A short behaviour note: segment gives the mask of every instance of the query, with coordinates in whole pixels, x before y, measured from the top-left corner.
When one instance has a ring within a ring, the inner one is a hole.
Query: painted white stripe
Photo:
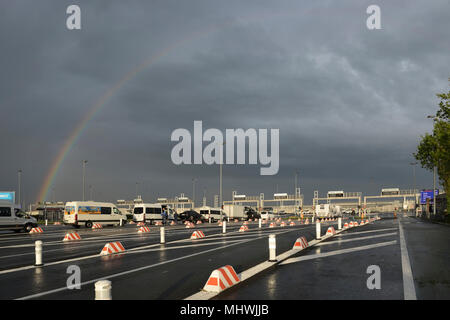
[[[350,236],[359,234],[372,233],[386,231],[393,230],[397,230],[397,228],[386,228],[384,229],[371,230],[365,231],[351,232],[340,234],[339,237]],[[347,231],[351,230],[355,230],[353,228],[349,228],[347,229],[341,229]]]
[[[297,262],[321,258],[338,255],[342,254],[349,253],[366,250],[395,244],[398,242],[395,240],[391,241],[374,244],[370,245],[362,246],[351,248],[339,250],[323,253],[315,254],[293,258],[292,258],[280,263],[280,265],[283,265]]]
[[[391,232],[393,233],[389,233],[378,235],[369,236],[352,238],[350,239],[336,239],[335,241],[327,242],[323,242],[317,245],[318,246],[330,245],[343,243],[348,242],[363,240],[370,239],[378,238],[388,236],[397,235],[397,232]]]
[[[400,246],[401,250],[402,272],[403,276],[404,298],[406,300],[417,300],[412,271],[411,267],[405,239],[403,229],[399,219],[399,224]]]
[[[180,257],[165,261],[142,267],[137,268],[129,270],[103,277],[98,278],[83,282],[80,285],[82,286],[102,280],[110,279],[129,274],[145,270],[162,265],[173,262],[197,256],[202,254],[219,250],[229,247],[234,246],[248,242],[253,241],[253,240],[246,240],[225,246],[222,246],[192,254]],[[55,293],[67,290],[69,289],[65,287],[47,291],[23,297],[16,299],[17,300],[26,300],[36,298]]]

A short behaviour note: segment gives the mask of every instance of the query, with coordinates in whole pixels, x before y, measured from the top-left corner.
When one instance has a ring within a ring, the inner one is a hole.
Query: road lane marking
[[[79,257],[45,263],[42,268],[55,265],[67,263],[69,262],[85,260],[100,257],[100,254],[95,254],[91,255]],[[0,271],[0,275],[9,273],[22,271],[36,268],[34,265],[30,265],[26,266],[10,269]],[[122,254],[126,254],[134,251],[152,248],[162,245],[160,243],[156,243],[150,245],[140,246],[129,249]],[[288,232],[299,230],[299,228],[291,228],[287,230],[286,229],[270,230],[272,233],[281,234]],[[185,242],[191,242],[191,239],[180,239],[169,242],[167,242],[166,245]],[[254,240],[266,235],[266,231],[261,235],[256,234],[258,233],[247,233],[247,236],[255,235],[260,237],[249,240],[248,241]],[[241,235],[238,231],[225,234],[228,235],[232,236]],[[204,239],[214,236],[216,234],[205,237]],[[258,229],[254,229],[258,231],[263,231]],[[192,231],[191,229],[187,231]],[[56,249],[55,251],[60,249]]]
[[[237,242],[232,244],[211,249],[188,255],[180,257],[165,261],[160,262],[150,265],[129,270],[103,277],[83,282],[80,285],[82,286],[102,280],[106,280],[133,273],[145,270],[173,262],[189,258],[200,255],[206,253],[215,251],[245,243],[264,237],[260,237],[254,239]],[[36,294],[30,295],[23,297],[15,299],[17,300],[26,300],[36,298],[55,293],[63,291],[68,290],[67,286],[60,288],[42,292]]]
[[[415,289],[413,276],[411,267],[407,248],[403,230],[400,220],[399,219],[399,224],[400,246],[401,250],[402,272],[403,277],[404,299],[407,300],[417,300],[416,292]]]
[[[316,245],[318,246],[322,246],[327,245],[338,244],[348,242],[363,240],[371,239],[389,236],[396,235],[397,235],[397,232],[393,232],[391,233],[387,233],[379,235],[375,235],[362,237],[358,237],[349,239],[341,239],[337,238],[335,241],[327,242],[323,242],[319,244]]]
[[[386,228],[384,229],[371,230],[365,231],[350,232],[348,233],[340,234],[339,237],[349,236],[354,235],[360,234],[371,233],[379,232],[392,230],[396,230],[399,228]],[[350,228],[346,229],[343,229],[347,231],[350,230],[354,230]]]
[[[293,258],[291,258],[285,261],[280,263],[280,265],[283,265],[297,262],[309,260],[326,257],[349,253],[377,248],[396,244],[398,240],[392,240],[394,241],[389,241],[375,244],[356,247],[352,248],[337,250],[330,252],[315,254]]]

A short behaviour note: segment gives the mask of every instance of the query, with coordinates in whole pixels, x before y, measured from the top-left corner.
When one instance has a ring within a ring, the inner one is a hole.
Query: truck
[[[321,204],[316,206],[315,211],[316,217],[322,218],[323,217],[329,217],[340,216],[341,214],[340,206],[332,204]]]
[[[245,220],[247,217],[245,206],[239,205],[235,205],[227,204],[223,206],[223,209],[226,214],[230,219],[234,219]]]

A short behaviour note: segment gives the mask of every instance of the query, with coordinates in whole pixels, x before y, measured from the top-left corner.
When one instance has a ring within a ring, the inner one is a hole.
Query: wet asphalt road
[[[287,260],[268,272],[259,275],[219,295],[215,299],[242,299],[271,300],[314,299],[321,300],[336,299],[401,300],[405,298],[403,279],[402,251],[400,247],[399,224],[403,228],[417,299],[450,299],[450,253],[447,246],[450,239],[450,227],[421,221],[413,217],[399,217],[399,219],[388,218],[366,225],[351,229],[302,252],[291,259]],[[367,280],[372,275],[366,272],[370,265],[378,265],[381,272],[381,289],[368,289]]]
[[[185,229],[182,225],[166,227],[166,245],[159,244],[159,227],[151,227],[152,233],[138,235],[136,225],[92,231],[85,229],[77,230],[83,240],[70,243],[62,243],[65,233],[74,229],[63,226],[44,227],[46,233],[37,235],[0,233],[0,299],[94,299],[94,282],[104,278],[111,280],[113,287],[112,293],[113,299],[183,299],[201,290],[213,269],[229,264],[239,273],[268,259],[268,234],[277,233],[277,255],[289,250],[298,237],[305,236],[309,242],[315,237],[315,225],[298,225],[294,227],[258,228],[258,223],[249,223],[250,230],[244,233],[237,232],[242,223],[229,223],[226,236],[222,234],[222,228],[214,224],[205,224],[192,229]],[[305,250],[276,266],[218,295],[216,299],[258,300],[307,299],[404,299],[402,251],[400,246],[399,225],[403,230],[414,282],[415,293],[418,299],[450,299],[450,255],[446,249],[450,239],[449,227],[425,222],[412,217],[400,217],[394,220],[389,214],[386,219],[348,230],[311,248]],[[120,240],[128,251],[123,254],[104,257],[98,256],[105,243]],[[381,271],[381,289],[368,290],[366,283],[369,276],[366,269],[371,265],[378,265]],[[66,282],[69,276],[67,269],[72,264],[81,268],[81,289],[67,289]],[[34,268],[34,240],[44,240],[44,267]],[[202,230],[207,237],[199,240],[189,240],[193,230]],[[322,233],[330,224],[336,227],[337,221],[323,224]]]
[[[120,228],[113,228],[93,231],[80,229],[79,232],[83,240],[72,243],[61,243],[67,230],[74,231],[65,227],[47,227],[44,234],[39,235],[15,234],[0,236],[0,258],[2,262],[0,299],[32,298],[53,299],[94,299],[94,282],[102,278],[109,278],[113,283],[113,299],[182,299],[202,289],[212,270],[227,264],[232,265],[238,273],[268,259],[267,241],[269,233],[277,233],[278,253],[289,250],[299,235],[313,239],[314,225],[298,225],[294,227],[285,227],[269,228],[265,225],[260,231],[256,222],[249,223],[250,230],[244,233],[237,232],[242,223],[229,223],[226,236],[222,234],[222,228],[215,225],[205,224],[194,229],[186,229],[182,226],[166,227],[166,245],[159,244],[159,227],[153,227],[150,234],[138,235],[136,226],[130,225]],[[105,243],[110,241],[121,241],[126,249],[141,248],[133,252],[105,257],[98,256]],[[69,290],[66,286],[67,277],[71,276],[65,272],[70,265],[80,266],[82,286],[80,290]],[[44,241],[44,267],[40,268],[29,267],[34,263],[34,242],[38,239]],[[198,240],[189,240],[192,231],[200,228],[208,238]],[[20,266],[24,266],[24,270],[11,270]],[[71,261],[61,261],[71,257]]]

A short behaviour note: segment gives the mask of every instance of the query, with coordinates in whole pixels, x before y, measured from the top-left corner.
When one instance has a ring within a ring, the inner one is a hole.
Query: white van
[[[76,201],[72,202],[67,202],[65,206],[63,223],[79,227],[84,224],[88,228],[92,227],[93,223],[97,223],[103,225],[122,225],[126,223],[127,219],[126,215],[122,214],[118,208],[114,204],[110,203],[87,201],[82,202],[80,201]]]
[[[172,208],[168,208],[168,206],[164,204],[157,203],[153,204],[147,203],[140,204],[135,204],[133,211],[133,222],[150,222],[151,225],[156,221],[162,221],[162,216],[161,214],[163,209],[169,209],[168,214],[168,220],[174,220],[174,212]]]
[[[211,222],[220,221],[221,218],[223,219],[221,220],[223,221],[227,220],[227,216],[225,212],[219,208],[215,208],[207,206],[202,206],[204,207],[196,208],[197,213],[198,212],[208,220],[208,222],[211,217]],[[221,214],[222,212],[222,218],[221,215]]]
[[[28,215],[20,209],[13,204],[9,202],[0,201],[0,230],[13,230],[16,232],[24,231],[27,232],[31,231],[32,228],[37,227],[37,221],[35,218]]]

